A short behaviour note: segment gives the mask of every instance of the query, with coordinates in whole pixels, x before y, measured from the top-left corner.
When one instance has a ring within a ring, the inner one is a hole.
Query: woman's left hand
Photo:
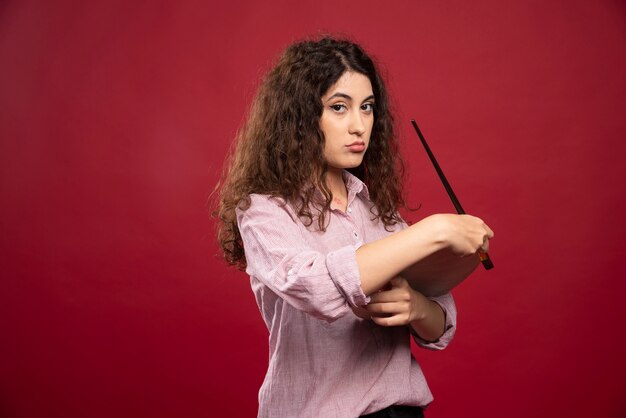
[[[382,290],[370,296],[370,302],[365,308],[371,315],[371,319],[377,324],[383,326],[398,326],[407,325],[414,321],[420,320],[424,318],[427,312],[429,301],[425,296],[410,287],[408,283],[403,277],[397,276],[389,282],[390,289]]]

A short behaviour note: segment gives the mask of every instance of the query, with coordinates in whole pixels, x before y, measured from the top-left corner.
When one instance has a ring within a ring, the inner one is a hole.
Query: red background
[[[624,246],[626,102],[626,7],[622,1],[467,1],[310,2],[130,2],[117,0],[101,2],[4,1],[0,6],[0,237],[1,241],[0,336],[0,415],[4,417],[148,417],[255,416],[258,392],[267,364],[267,334],[245,275],[227,267],[217,256],[213,222],[207,217],[206,200],[215,183],[228,146],[242,120],[260,76],[286,44],[321,30],[349,34],[381,61],[398,115],[399,129],[409,167],[409,201],[423,206],[412,219],[453,209],[407,120],[415,116],[466,210],[484,218],[496,233],[491,252],[496,268],[490,272],[480,271],[454,292],[459,310],[458,333],[448,350],[435,353],[415,349],[436,398],[427,417],[626,417],[624,348],[626,329]]]

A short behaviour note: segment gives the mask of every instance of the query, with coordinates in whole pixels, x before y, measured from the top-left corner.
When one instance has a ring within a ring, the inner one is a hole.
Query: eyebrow
[[[337,92],[327,99],[326,102],[327,102],[334,98],[339,97],[343,98],[349,101],[353,101],[352,97],[347,94],[339,92]],[[364,99],[363,102],[374,99],[375,98],[373,94]]]

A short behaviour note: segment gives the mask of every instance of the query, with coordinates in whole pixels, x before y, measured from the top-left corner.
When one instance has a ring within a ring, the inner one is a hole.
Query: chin
[[[355,168],[362,164],[363,160],[363,155],[356,155],[352,158],[346,159],[345,162],[345,167],[348,168]]]
[[[338,169],[353,169],[358,167],[362,164],[363,160],[363,156],[359,158],[353,158],[345,159],[338,161],[333,161],[328,163],[330,167],[332,167]]]

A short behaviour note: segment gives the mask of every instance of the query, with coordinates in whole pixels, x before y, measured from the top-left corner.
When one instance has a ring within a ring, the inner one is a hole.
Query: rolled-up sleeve
[[[421,347],[432,350],[442,350],[448,346],[454,336],[456,331],[457,313],[455,302],[450,292],[443,295],[436,297],[427,298],[437,303],[443,310],[445,317],[445,330],[438,340],[431,342],[424,340],[409,326],[412,335],[416,343]]]
[[[343,246],[326,253],[314,250],[307,245],[297,221],[281,200],[262,195],[251,195],[251,206],[245,210],[237,209],[237,221],[244,246],[247,265],[247,273],[257,279],[292,306],[316,317],[331,322],[351,311],[350,306],[362,306],[370,302],[360,287],[360,277],[356,260],[356,247],[352,245]]]

